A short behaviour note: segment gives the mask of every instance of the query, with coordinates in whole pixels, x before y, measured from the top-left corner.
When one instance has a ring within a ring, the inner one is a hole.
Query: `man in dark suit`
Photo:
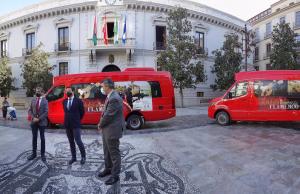
[[[32,139],[32,155],[28,157],[28,160],[33,160],[37,155],[37,139],[38,131],[40,131],[41,147],[41,157],[42,161],[46,162],[45,151],[45,138],[44,134],[46,126],[47,126],[48,108],[48,102],[44,96],[44,92],[43,88],[39,87],[38,86],[35,90],[36,94],[36,97],[32,99],[29,110],[28,112],[31,119]]]
[[[66,93],[68,98],[63,101],[64,115],[64,124],[69,142],[72,156],[71,160],[69,161],[69,165],[70,165],[77,161],[76,156],[76,152],[75,141],[78,146],[81,154],[81,164],[85,164],[86,158],[86,154],[84,145],[81,139],[81,126],[80,122],[83,117],[85,112],[82,100],[74,96],[74,89],[69,87],[70,88],[66,88]]]
[[[123,113],[123,99],[119,96],[118,92],[114,91],[114,82],[110,79],[105,79],[102,83],[102,87],[104,92],[107,96],[105,103],[104,109],[102,113],[98,127],[99,130],[102,130],[103,150],[104,151],[105,169],[97,175],[100,177],[104,177],[110,175],[111,175],[109,179],[104,183],[107,185],[112,185],[119,181],[119,176],[121,168],[121,158],[120,151],[119,147],[120,143],[119,139],[122,137],[122,132],[125,127],[125,123]]]

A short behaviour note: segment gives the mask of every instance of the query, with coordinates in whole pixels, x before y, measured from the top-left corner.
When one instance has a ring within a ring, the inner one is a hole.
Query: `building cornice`
[[[188,17],[192,19],[200,20],[201,21],[222,27],[239,32],[243,31],[241,30],[245,27],[237,25],[231,22],[226,21],[220,18],[203,13],[197,12],[192,10],[188,10]],[[168,14],[171,11],[177,8],[175,7],[177,6],[170,6],[161,4],[145,2],[133,1],[127,1],[124,4],[128,10],[135,10],[139,11],[156,12],[164,13]]]
[[[69,14],[71,14],[92,11],[97,11],[97,1],[92,1],[85,3],[75,4],[59,7],[57,7],[26,15],[23,16],[4,23],[0,25],[0,31],[6,30],[19,25],[23,25],[28,23],[32,23],[46,18],[58,17],[59,16],[64,17]],[[155,3],[132,0],[124,1],[124,5],[127,10],[134,10],[141,11],[154,12],[167,13],[176,8],[176,6],[173,6]],[[239,32],[243,31],[243,27],[233,23],[214,16],[203,13],[197,12],[198,11],[188,10],[188,17],[194,19],[206,22],[215,25]]]
[[[38,21],[42,19],[56,17],[60,16],[62,17],[66,17],[66,15],[70,14],[86,12],[90,11],[94,11],[96,7],[96,3],[91,2],[93,3],[88,3],[74,4],[70,6],[68,6],[58,7],[34,13],[29,14],[12,20],[4,23],[0,25],[0,31],[6,30],[13,27],[26,24],[31,23]]]
[[[288,6],[285,7],[277,10],[274,12],[272,12],[263,17],[256,19],[255,18],[259,16],[261,14],[267,11],[271,10],[271,8],[270,8],[259,14],[255,16],[248,20],[248,22],[249,22],[251,26],[253,26],[259,23],[267,20],[288,10],[292,9],[298,6],[300,6],[300,2],[296,2],[298,3],[293,3]]]

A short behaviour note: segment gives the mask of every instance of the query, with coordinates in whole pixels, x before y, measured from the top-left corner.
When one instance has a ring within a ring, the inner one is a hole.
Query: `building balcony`
[[[208,48],[197,47],[197,51],[196,54],[201,55],[208,55]]]
[[[1,51],[0,56],[0,58],[4,58],[9,56],[8,55],[7,51]]]
[[[272,33],[265,33],[264,36],[265,41],[267,39],[272,38]]]
[[[63,43],[56,43],[55,46],[55,52],[58,52],[56,53],[61,52],[70,52],[71,50],[71,43],[69,42],[65,42]]]
[[[259,61],[259,57],[257,56],[256,55],[253,59],[253,63],[255,63]]]
[[[268,53],[264,53],[263,58],[265,60],[270,59],[271,53],[272,52],[266,52]]]
[[[23,57],[30,56],[31,55],[34,48],[23,48],[22,51],[22,55]]]
[[[297,44],[294,48],[294,49],[296,52],[300,52],[300,42],[295,43]]]
[[[91,48],[98,50],[111,50],[134,49],[135,47],[135,38],[127,38],[125,44],[122,41],[122,39],[118,39],[118,43],[114,43],[114,39],[113,38],[109,38],[108,40],[108,44],[106,44],[104,43],[104,39],[97,39],[97,45],[94,45],[93,39],[88,39],[88,47]]]
[[[256,43],[260,42],[260,38],[256,36],[255,36],[253,40],[254,43]]]
[[[295,30],[300,29],[300,23],[294,23],[293,26],[294,31]]]
[[[166,50],[167,46],[165,42],[154,42],[153,45],[153,50],[159,51]]]

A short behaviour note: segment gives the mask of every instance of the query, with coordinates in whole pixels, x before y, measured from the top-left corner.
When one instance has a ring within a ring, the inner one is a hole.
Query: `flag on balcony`
[[[124,45],[126,42],[126,14],[124,17],[123,30],[122,41]]]
[[[118,44],[118,39],[119,35],[118,32],[119,31],[118,28],[119,28],[119,24],[117,18],[115,18],[114,25],[114,44]]]
[[[103,40],[105,45],[108,45],[108,40],[107,27],[106,16],[105,14],[103,21],[103,25],[102,29],[103,35]]]
[[[95,47],[97,44],[97,18],[98,17],[94,16],[94,22],[93,37],[93,43]]]

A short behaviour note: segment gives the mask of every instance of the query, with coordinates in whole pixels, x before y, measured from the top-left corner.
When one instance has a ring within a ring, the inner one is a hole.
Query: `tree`
[[[241,51],[242,47],[242,43],[239,42],[239,36],[236,34],[231,33],[233,34],[229,34],[225,35],[225,40],[222,47],[221,48],[214,51],[212,52],[215,56],[215,62],[211,72],[216,74],[215,84],[210,86],[212,89],[221,91],[226,89],[233,84],[235,80],[234,79],[235,73],[239,72],[241,69],[241,65],[243,57]]]
[[[12,87],[12,83],[13,81],[11,68],[8,65],[8,59],[6,58],[2,58],[0,62],[0,95],[3,96],[8,96]]]
[[[42,87],[46,92],[52,85],[52,80],[53,76],[51,72],[51,66],[48,61],[48,59],[49,55],[41,49],[42,45],[41,43],[40,45],[33,49],[31,55],[27,57],[26,58],[22,66],[22,75],[24,79],[23,86],[27,89],[26,94],[28,96],[33,96],[34,94],[34,89],[38,86]]]
[[[274,25],[274,29],[272,33],[272,51],[270,57],[271,69],[278,70],[292,70],[299,69],[299,65],[297,65],[297,53],[295,50],[297,44],[295,40],[295,34],[288,24],[287,24],[282,23],[275,26]]]
[[[163,69],[170,72],[173,78],[174,87],[179,88],[179,91],[181,99],[181,107],[184,107],[183,98],[183,89],[188,88],[195,88],[197,84],[205,79],[204,70],[201,60],[204,55],[198,53],[203,53],[197,47],[194,42],[194,38],[190,34],[192,30],[192,26],[190,22],[187,17],[188,14],[186,9],[181,8],[177,8],[176,10],[170,12],[168,16],[167,23],[167,27],[169,35],[167,39],[167,46],[166,50],[160,53],[157,60],[160,65],[161,63]]]

